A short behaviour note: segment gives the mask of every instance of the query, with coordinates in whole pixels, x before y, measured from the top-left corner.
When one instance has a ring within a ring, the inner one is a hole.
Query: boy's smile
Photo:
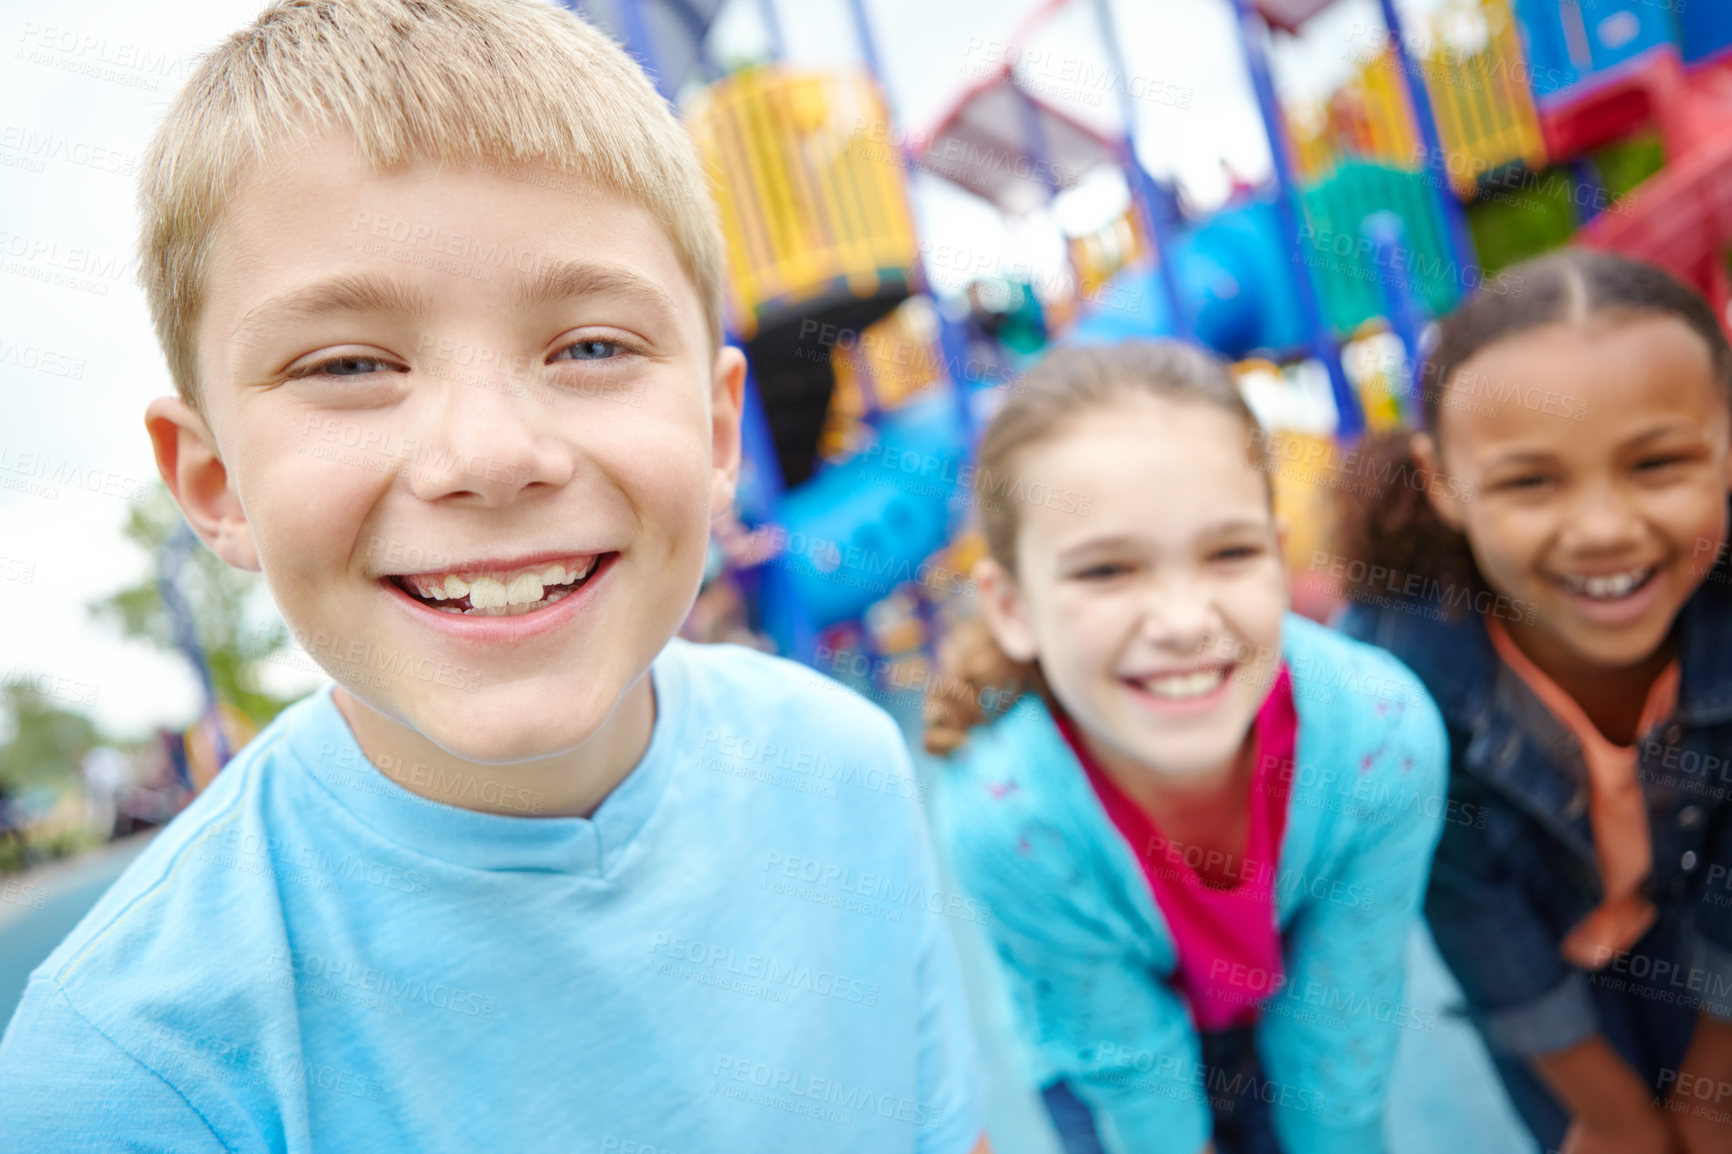
[[[217,227],[197,329],[203,420],[179,401],[157,401],[148,419],[162,465],[195,526],[231,564],[261,569],[285,618],[343,690],[337,697],[367,752],[500,765],[493,773],[608,780],[598,796],[567,794],[572,807],[592,807],[641,755],[653,712],[645,670],[683,619],[701,582],[710,518],[732,500],[743,362],[735,349],[715,354],[697,291],[650,211],[576,176],[536,167],[442,167],[430,160],[375,173],[347,137],[320,136],[276,154],[244,183]]]

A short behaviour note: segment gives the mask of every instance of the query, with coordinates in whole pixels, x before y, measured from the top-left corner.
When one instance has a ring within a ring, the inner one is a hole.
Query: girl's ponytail
[[[1045,685],[1037,664],[1014,661],[997,645],[982,619],[977,614],[959,622],[948,630],[937,652],[937,675],[929,684],[925,702],[925,748],[932,754],[947,755],[963,744],[972,728],[986,722],[989,713],[1003,713],[1026,693],[1046,694]]]

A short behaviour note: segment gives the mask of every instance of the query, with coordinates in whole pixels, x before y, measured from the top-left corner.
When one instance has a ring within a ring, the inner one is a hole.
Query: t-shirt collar
[[[366,760],[355,737],[332,698],[334,684],[328,683],[295,708],[304,715],[287,735],[287,751],[294,761],[284,768],[305,770],[303,787],[322,791],[372,831],[413,851],[475,869],[557,872],[596,876],[607,873],[652,814],[667,789],[676,760],[677,735],[687,724],[689,701],[679,639],[672,640],[656,658],[649,670],[656,704],[652,736],[642,759],[588,818],[498,814],[472,810],[426,799],[401,785]]]

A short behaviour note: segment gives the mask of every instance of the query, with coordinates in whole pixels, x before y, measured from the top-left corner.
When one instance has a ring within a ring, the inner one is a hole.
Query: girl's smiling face
[[[1054,696],[1078,724],[1097,757],[1110,768],[1128,766],[1174,779],[1196,778],[1230,766],[1271,686],[1279,664],[1281,619],[1288,605],[1286,576],[1265,478],[1246,453],[1251,433],[1239,417],[1206,402],[1133,398],[1068,419],[1060,433],[1029,445],[1018,457],[1016,473],[1027,482],[1079,500],[1032,503],[1018,510],[1014,579],[992,561],[981,562],[984,616],[1001,648],[1016,660],[1037,659]]]
[[[1668,316],[1608,317],[1602,313],[1583,325],[1555,324],[1495,343],[1472,356],[1449,381],[1437,425],[1437,439],[1415,438],[1419,461],[1460,481],[1458,495],[1433,491],[1432,502],[1443,519],[1465,534],[1480,572],[1494,590],[1532,606],[1531,619],[1509,623],[1510,633],[1542,667],[1564,665],[1612,670],[1635,665],[1658,651],[1680,609],[1712,565],[1727,534],[1727,493],[1732,486],[1731,422],[1725,388],[1715,379],[1709,347],[1686,324]],[[1526,403],[1550,394],[1568,404]]]

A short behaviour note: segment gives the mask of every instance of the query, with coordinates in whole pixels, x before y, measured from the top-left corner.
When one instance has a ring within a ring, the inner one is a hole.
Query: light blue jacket
[[[1446,734],[1438,710],[1412,673],[1389,654],[1291,614],[1283,625],[1283,651],[1292,679],[1299,731],[1276,879],[1285,981],[1264,1005],[1255,1034],[1266,1083],[1258,1085],[1286,1154],[1377,1154],[1384,1149],[1382,1125],[1388,1081],[1401,1029],[1435,1030],[1436,1022],[1402,1003],[1405,942],[1414,923],[1446,811]],[[1177,950],[1136,857],[1107,814],[1047,710],[1031,697],[995,723],[977,731],[940,775],[934,803],[940,836],[961,879],[992,911],[988,927],[1001,960],[1037,1086],[1064,1077],[1127,1154],[1197,1154],[1211,1134],[1210,1088],[1199,1061],[1199,1041],[1187,1007],[1173,986]],[[1254,994],[1267,980],[1249,974],[1241,984]]]

